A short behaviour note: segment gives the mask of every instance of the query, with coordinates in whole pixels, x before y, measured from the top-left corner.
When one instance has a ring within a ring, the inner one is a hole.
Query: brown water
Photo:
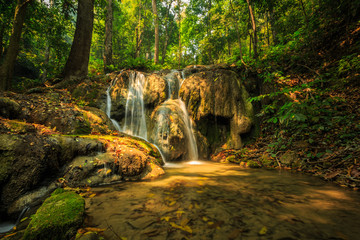
[[[125,183],[92,189],[97,196],[86,199],[87,226],[107,229],[104,233],[106,239],[248,239],[280,239],[284,240],[297,239],[360,239],[360,194],[327,183],[317,178],[284,172],[249,169],[243,169],[238,166],[212,163],[199,165],[184,164],[180,167],[166,169],[166,175],[156,181]]]

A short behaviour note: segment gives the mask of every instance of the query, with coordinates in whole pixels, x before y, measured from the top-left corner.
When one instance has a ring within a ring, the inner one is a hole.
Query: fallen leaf
[[[263,226],[265,227],[262,227],[258,234],[258,235],[262,236],[267,234],[268,230],[267,227]]]
[[[171,217],[167,216],[163,217],[161,217],[161,221],[164,220],[167,222],[169,221]]]
[[[183,213],[184,213],[186,212],[180,210],[176,212],[178,218],[180,218]]]
[[[88,227],[84,229],[89,232],[102,232],[106,231],[106,229],[98,228],[94,228]]]
[[[188,226],[182,226],[175,224],[177,223],[170,222],[170,225],[174,228],[175,228],[185,231],[189,233],[192,233],[192,229]]]

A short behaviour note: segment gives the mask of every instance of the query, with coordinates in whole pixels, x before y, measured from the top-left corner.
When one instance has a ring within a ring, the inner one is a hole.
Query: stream
[[[191,163],[172,164],[165,168],[166,174],[162,177],[153,181],[141,182],[130,182],[107,186],[98,187],[91,190],[97,195],[86,199],[86,226],[105,229],[104,234],[105,239],[249,239],[275,239],[280,240],[303,239],[359,239],[360,233],[359,222],[360,210],[359,206],[360,198],[359,194],[339,187],[314,177],[283,171],[256,169],[244,169],[234,165],[206,162],[189,162]]]

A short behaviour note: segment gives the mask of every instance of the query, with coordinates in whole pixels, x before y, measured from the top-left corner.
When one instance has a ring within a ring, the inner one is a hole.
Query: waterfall
[[[181,115],[185,124],[185,128],[188,140],[188,142],[189,156],[190,160],[198,160],[198,151],[195,136],[193,132],[192,123],[187,111],[186,107],[184,102],[179,98],[178,100],[179,102],[180,109],[182,110],[182,114]]]
[[[136,72],[131,72],[130,74],[128,95],[126,104],[125,115],[124,132],[130,135],[141,137],[147,140],[147,129],[145,117],[145,110],[143,92],[144,87],[145,83],[145,77],[142,73]]]
[[[110,92],[112,87],[116,84],[117,78],[117,76],[111,83],[106,92],[107,98],[106,114],[110,120],[111,120],[117,131],[121,132],[121,128],[117,121],[111,118],[111,99]]]
[[[198,160],[198,151],[195,137],[192,126],[192,123],[187,111],[185,104],[179,97],[179,93],[180,87],[184,80],[182,76],[181,83],[178,77],[180,74],[183,76],[183,72],[173,71],[165,77],[168,87],[168,98],[159,108],[157,113],[156,126],[154,130],[155,132],[155,137],[154,142],[164,151],[170,152],[171,145],[169,141],[171,132],[171,124],[173,116],[170,114],[175,114],[169,109],[172,108],[176,109],[176,113],[180,118],[183,123],[186,137],[187,141],[188,152],[188,156],[189,160]]]
[[[179,97],[179,92],[181,85],[184,81],[184,72],[173,71],[164,78],[167,84],[168,98],[166,101],[159,106],[155,126],[152,130],[155,135],[155,138],[152,142],[159,151],[165,163],[164,151],[172,151],[170,142],[171,126],[173,120],[172,111],[166,108],[170,105],[177,111],[175,113],[183,126],[188,152],[187,158],[190,160],[198,160],[198,151],[195,136],[193,130],[192,122],[187,111],[185,104]],[[129,81],[128,92],[125,109],[125,117],[124,124],[121,129],[119,125],[115,120],[110,118],[111,103],[110,90],[116,84],[117,78],[114,79],[107,91],[107,104],[106,113],[117,127],[118,131],[122,131],[130,135],[139,137],[147,141],[148,141],[144,99],[144,89],[146,82],[145,76],[139,72],[133,71],[129,73]]]

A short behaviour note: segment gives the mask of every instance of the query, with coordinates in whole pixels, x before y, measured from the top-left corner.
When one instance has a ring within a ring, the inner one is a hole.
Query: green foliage
[[[339,61],[338,68],[338,74],[339,76],[343,76],[344,74],[348,74],[352,72],[360,72],[360,56],[357,52],[353,54],[346,56],[345,56]]]

